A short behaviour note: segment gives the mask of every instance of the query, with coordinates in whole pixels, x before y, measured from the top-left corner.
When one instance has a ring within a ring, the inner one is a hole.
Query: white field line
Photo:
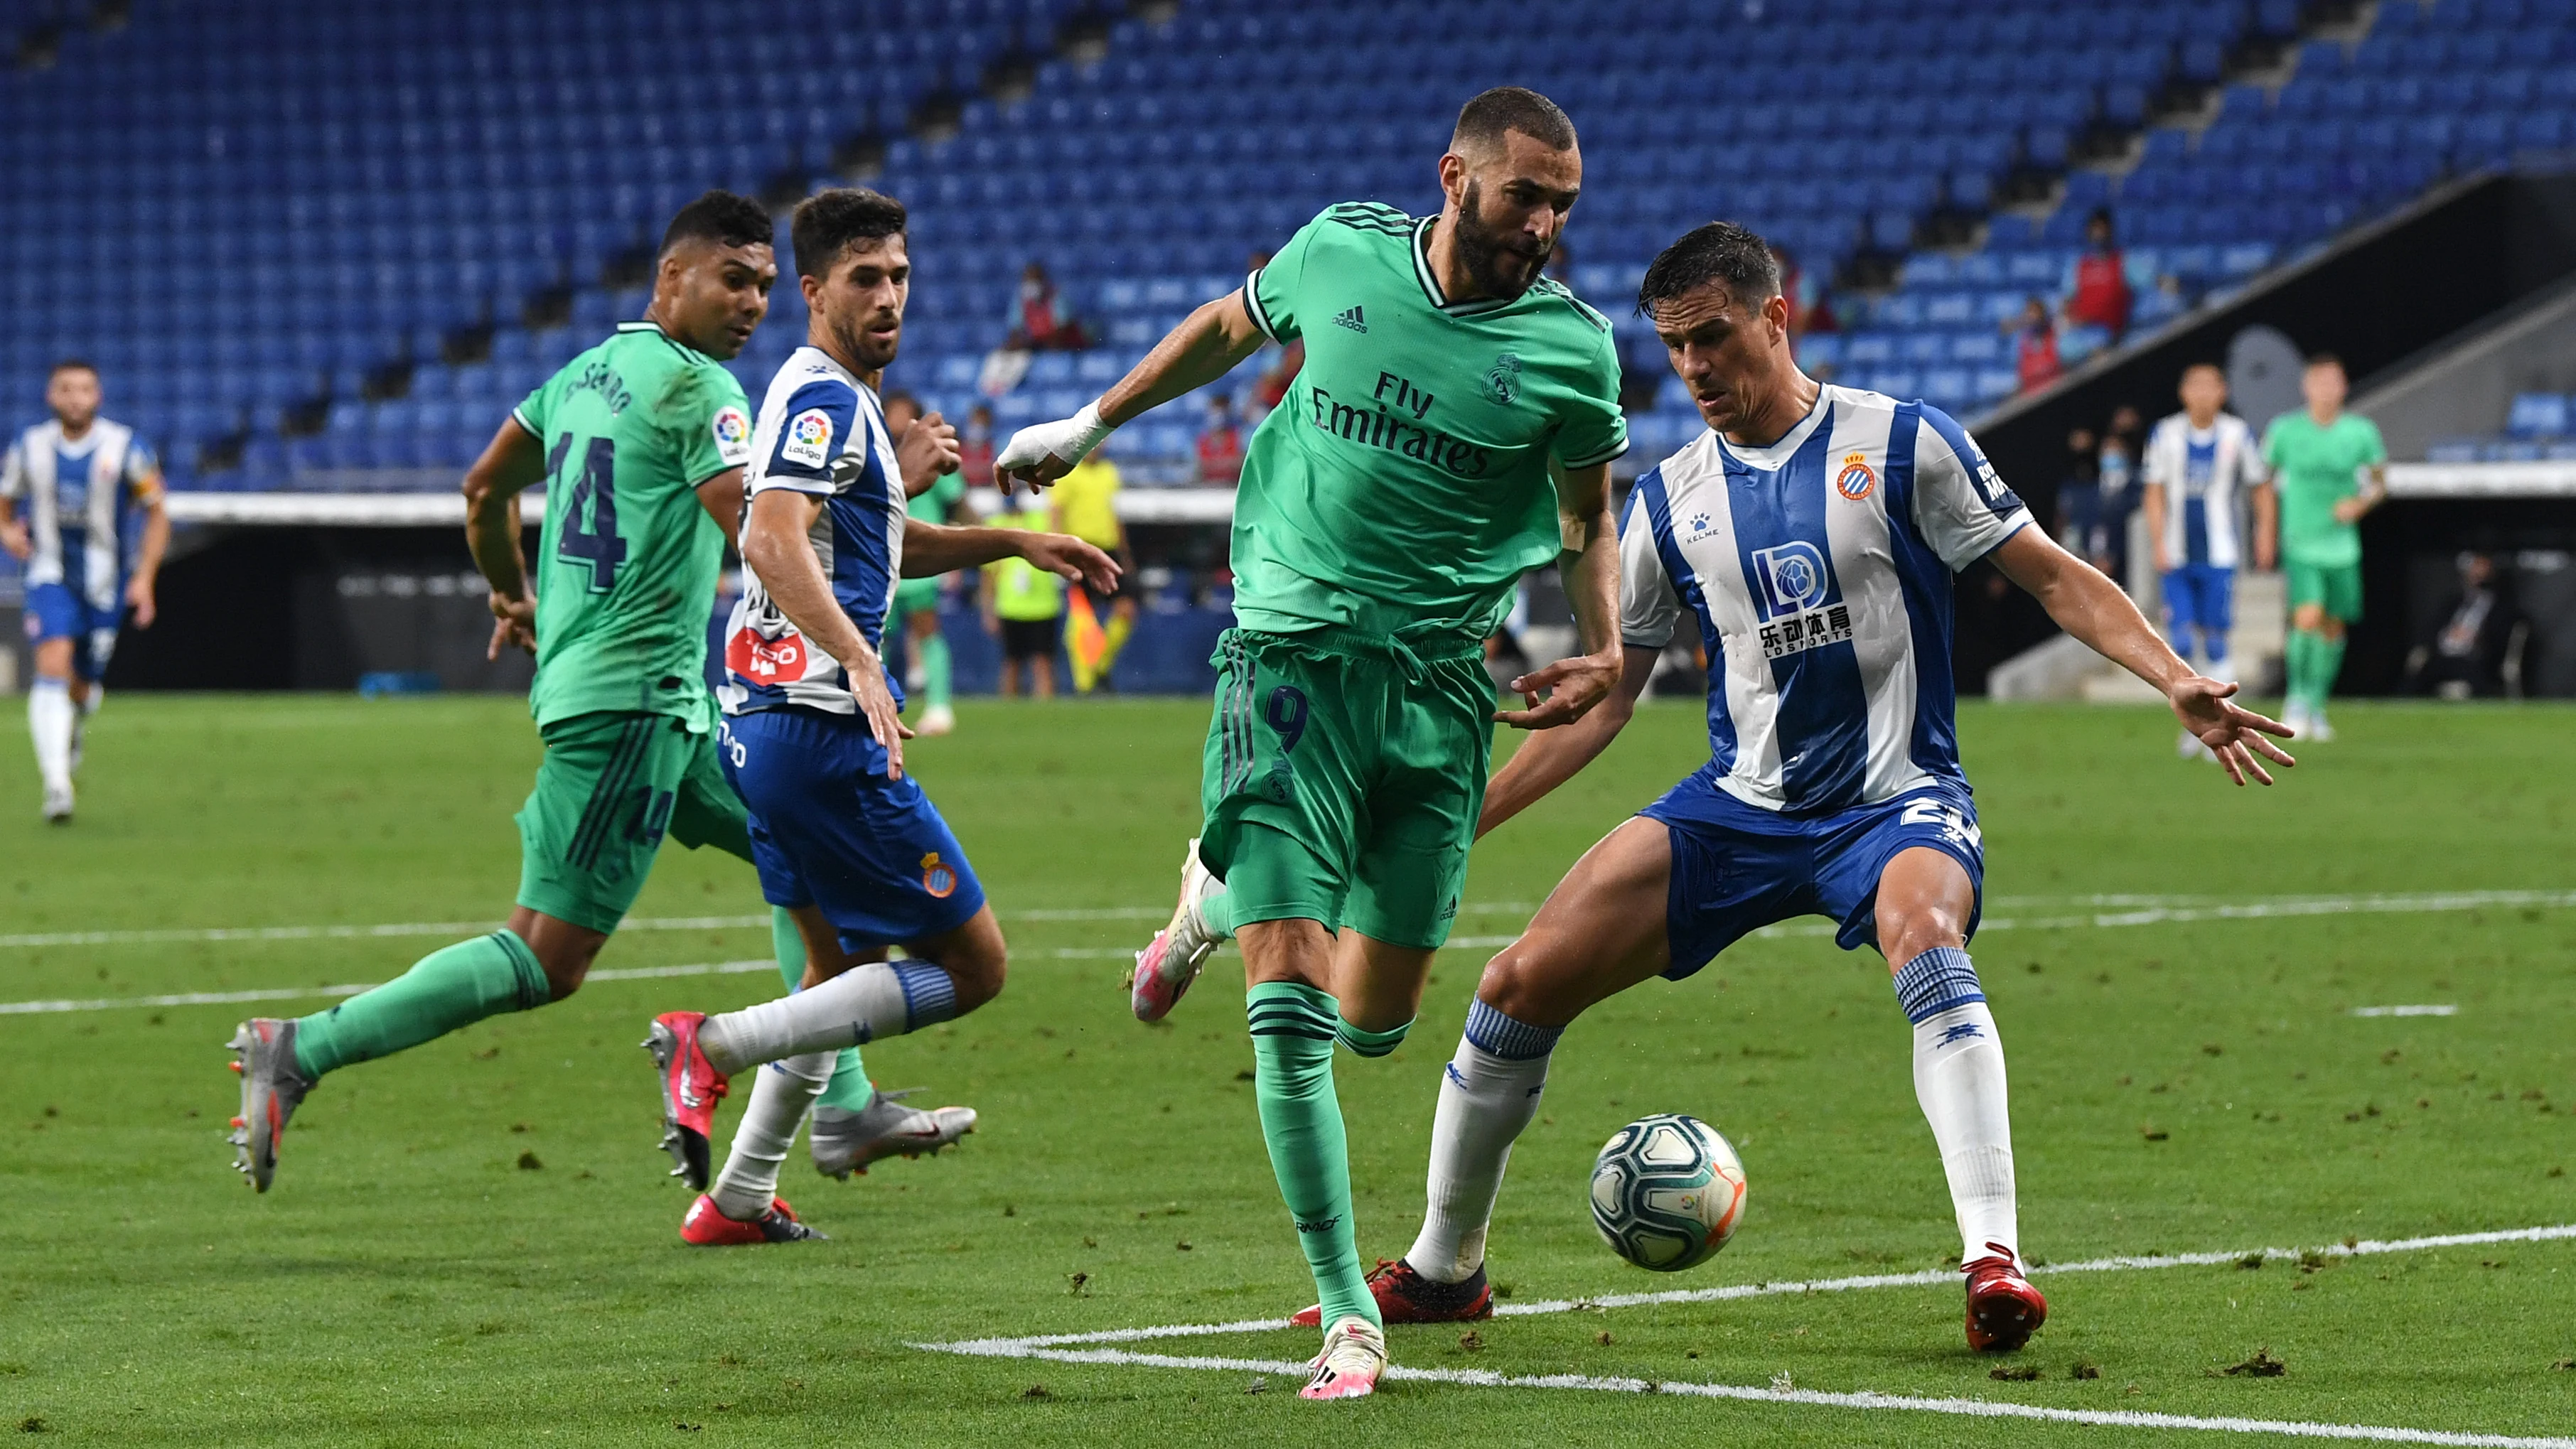
[[[354,996],[381,983],[358,983],[295,988],[257,989],[82,1000],[37,1000],[0,1003],[0,1015],[69,1013],[127,1008],[187,1006]],[[585,982],[597,982],[770,972],[778,970],[773,960],[763,959],[708,963],[596,970],[589,973]]]
[[[2112,1427],[2271,1434],[2298,1437],[2512,1449],[2576,1449],[2576,1439],[2485,1434],[2371,1425],[2051,1408],[2004,1401],[1910,1396],[1574,1375],[1512,1376],[1484,1371],[1396,1366],[1388,1370],[1389,1379],[1493,1387],[1672,1395],[1804,1406],[2018,1419]],[[917,1350],[981,1357],[1278,1374],[1294,1380],[1307,1371],[1300,1362],[1138,1352],[1095,1345],[1276,1330],[1291,1327],[1284,1319],[1258,1320],[913,1344]],[[1803,1281],[1497,1305],[1498,1317],[1739,1298],[1943,1284],[1957,1280],[1953,1270]],[[2310,1251],[2331,1257],[2354,1257],[2496,1243],[2576,1239],[2576,1223],[2531,1228],[2330,1245]],[[2297,1250],[2269,1248],[2226,1252],[2110,1257],[2032,1269],[2033,1275],[2220,1265],[2255,1257],[2297,1260]]]
[[[1866,1391],[1845,1393],[1727,1384],[1570,1375],[1511,1376],[1485,1371],[1394,1366],[1385,1371],[1390,1380],[1455,1384],[1478,1387],[1548,1389],[1673,1396],[1859,1410],[1917,1412],[1990,1419],[2012,1419],[2123,1428],[2212,1431],[2327,1439],[2451,1446],[2488,1446],[2492,1449],[2576,1449],[2576,1438],[2513,1436],[2340,1423],[2053,1408],[2006,1401],[1890,1395]],[[1278,1374],[1295,1382],[1309,1371],[1301,1362],[1142,1353],[1115,1349],[1034,1349],[1010,1357],[1062,1362]],[[985,1351],[952,1345],[914,1345],[934,1351],[976,1353]]]
[[[2499,890],[2341,895],[2291,895],[2230,902],[2206,897],[2117,895],[1989,898],[1989,908],[2058,903],[2118,908],[2066,915],[1985,919],[1980,930],[2111,928],[2208,921],[2353,914],[2450,912],[2495,907],[2567,908],[2576,905],[2576,890]],[[467,934],[495,929],[492,921],[114,930],[0,934],[0,949],[72,946],[384,938]],[[1037,909],[1001,913],[1002,920],[1028,923],[1161,920],[1169,914],[1169,906]],[[630,932],[766,928],[768,915],[628,918],[619,929]],[[1765,937],[1831,936],[1837,928],[1827,921],[1777,924],[1753,933]],[[1537,903],[1505,901],[1464,904],[1460,914],[1529,916]],[[1452,939],[1451,944],[1503,945],[1512,937]],[[1129,953],[1104,951],[1058,954],[1072,960]]]
[[[2576,906],[2576,891],[2521,890],[2328,896],[2291,896],[2217,905],[2155,905],[2082,915],[1982,921],[1981,933],[2020,929],[2125,928],[2178,923],[2352,914],[2453,912],[2493,907],[2559,908]],[[300,926],[153,930],[0,936],[0,946],[130,944],[189,941],[357,938],[463,934],[492,929],[489,923],[402,923],[370,926]],[[104,999],[0,1002],[0,1015],[214,1004],[352,995],[370,987],[354,985]],[[654,931],[767,927],[767,916],[631,918],[620,929]],[[1160,920],[1166,912],[1155,906],[1029,912],[1005,917],[1023,921]],[[754,969],[753,963],[727,962],[592,972],[590,981],[721,974]],[[1031,953],[1058,960],[1127,960],[1135,954],[1131,947],[1059,947]],[[1769,925],[1752,934],[1767,938],[1832,936],[1838,928],[1829,921]],[[2456,1006],[2358,1007],[2354,1015],[2452,1015]],[[1511,935],[1452,936],[1449,948],[1497,950],[1518,938]],[[1536,908],[1524,901],[1464,905],[1462,913],[1526,915]]]
[[[2393,1240],[2371,1240],[2306,1249],[2266,1248],[2180,1254],[2128,1255],[2030,1267],[2030,1276],[2157,1269],[2237,1263],[2258,1253],[2267,1259],[2297,1261],[2307,1252],[2333,1257],[2361,1257],[2463,1246],[2576,1239],[2576,1223]],[[1957,1271],[1944,1269],[1895,1274],[1854,1275],[1829,1279],[1728,1285],[1704,1289],[1602,1295],[1588,1298],[1496,1303],[1497,1317],[1561,1314],[1565,1312],[1956,1283]],[[1252,1319],[1220,1323],[1188,1324],[913,1345],[929,1350],[1012,1356],[1023,1350],[1258,1332],[1291,1327],[1285,1319]]]

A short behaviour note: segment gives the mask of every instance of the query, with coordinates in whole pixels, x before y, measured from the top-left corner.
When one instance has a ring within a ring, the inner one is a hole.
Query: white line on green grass
[[[2213,921],[2358,914],[2453,912],[2497,907],[2562,908],[2576,906],[2576,890],[2491,890],[2262,897],[2232,902],[2201,896],[1994,897],[1989,907],[2042,905],[2058,902],[2121,908],[2055,916],[1986,918],[1980,930],[2111,928]],[[496,922],[476,921],[109,930],[0,934],[0,948],[384,938],[468,934],[493,930]],[[1170,912],[1168,905],[1094,908],[1041,908],[999,913],[1006,922],[1048,923],[1162,920]],[[619,929],[626,932],[767,928],[772,918],[765,915],[628,918]],[[1535,902],[1502,901],[1464,904],[1460,914],[1528,916],[1536,910]],[[1831,923],[1801,922],[1766,927],[1754,934],[1769,937],[1830,936],[1837,928]],[[1069,959],[1131,953],[1099,951],[1067,955]],[[1508,944],[1509,937],[1490,939],[1493,945]]]
[[[302,987],[170,994],[135,997],[77,1000],[36,1000],[0,1003],[0,1014],[47,1014],[135,1008],[188,1006],[355,996],[381,982]],[[775,972],[778,968],[773,960],[762,959],[679,965],[593,970],[585,979],[588,983],[697,976]]]
[[[2455,1004],[2415,1004],[2408,1005],[2373,1006],[2353,1008],[2351,1014],[2356,1017],[2444,1017],[2456,1015],[2460,1008]]]
[[[1741,1401],[2037,1420],[2099,1426],[2274,1434],[2298,1437],[2527,1449],[2576,1449],[2576,1439],[2498,1435],[2384,1426],[2126,1411],[2059,1409],[1995,1400],[1927,1397],[1574,1375],[1511,1376],[1485,1371],[1397,1367],[1388,1369],[1389,1379],[1493,1387],[1666,1394]],[[1136,1352],[1096,1345],[1279,1330],[1293,1326],[1279,1318],[1076,1333],[912,1344],[918,1350],[971,1356],[1149,1367],[1303,1375],[1307,1366],[1296,1362]],[[2032,1268],[2033,1275],[2221,1265],[2255,1258],[2356,1257],[2498,1243],[2576,1239],[2576,1223],[2541,1227],[2337,1244],[2303,1251],[2278,1248],[2166,1255],[2118,1256]],[[1496,1305],[1497,1316],[1522,1316],[1755,1297],[1936,1285],[1958,1281],[1953,1269],[1532,1302]]]

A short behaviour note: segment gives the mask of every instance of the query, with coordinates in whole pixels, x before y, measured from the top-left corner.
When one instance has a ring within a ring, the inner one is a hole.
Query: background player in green
[[[497,1013],[529,1009],[572,994],[642,886],[666,830],[691,848],[708,843],[749,859],[743,808],[722,777],[710,734],[713,711],[704,683],[707,624],[724,547],[738,526],[752,423],[741,388],[718,361],[738,354],[765,314],[776,273],[770,216],[756,200],[711,191],[682,209],[665,230],[647,315],[571,361],[507,418],[465,479],[468,543],[492,590],[493,654],[512,643],[538,656],[529,702],[547,752],[517,823],[522,837],[522,885],[505,929],[431,953],[395,980],[301,1020],[253,1019],[234,1038],[243,1090],[238,1166],[265,1192],[288,1117],[319,1078],[337,1067],[402,1051]],[[547,507],[534,577],[521,553],[520,492],[543,482]],[[792,927],[773,931],[790,984],[802,977],[803,954]]]
[[[2279,548],[2292,615],[2287,644],[2284,719],[2301,737],[2321,741],[2333,738],[2324,708],[2343,661],[2346,626],[2362,618],[2361,542],[2356,522],[2385,497],[2386,447],[2374,422],[2343,410],[2350,385],[2340,359],[2322,352],[2307,359],[2301,382],[2307,408],[2274,418],[2266,429],[2261,446],[2279,496]]]
[[[895,610],[903,629],[907,661],[906,693],[924,701],[917,732],[926,736],[944,735],[954,729],[951,650],[940,628],[938,610],[947,579],[936,576],[901,580],[895,592]],[[977,521],[966,503],[967,482],[960,471],[941,474],[907,499],[908,516],[938,525],[966,525]],[[908,393],[894,392],[883,398],[883,409],[890,434],[899,442],[910,423],[923,415],[919,402]]]
[[[1139,955],[1131,1003],[1141,1018],[1159,1019],[1227,933],[1243,947],[1263,1135],[1320,1295],[1325,1341],[1305,1398],[1367,1395],[1385,1365],[1384,1338],[1353,1242],[1349,1173],[1331,1063],[1337,1038],[1367,1057],[1391,1052],[1412,1022],[1431,955],[1447,938],[1482,797],[1494,718],[1530,729],[1568,724],[1602,698],[1618,674],[1616,534],[1607,507],[1607,465],[1626,448],[1609,324],[1540,273],[1581,185],[1574,127],[1544,96],[1505,86],[1468,102],[1439,165],[1444,207],[1427,219],[1368,203],[1333,206],[1307,225],[1237,292],[1200,308],[1115,387],[1072,419],[1020,431],[996,462],[1008,480],[1045,485],[1090,452],[1113,427],[1221,376],[1267,341],[1304,340],[1306,365],[1248,447],[1231,538],[1238,626],[1220,643],[1218,696],[1203,763],[1204,834],[1188,854],[1174,923]],[[1532,707],[1497,716],[1481,653],[1523,573],[1558,556],[1574,553],[1565,575],[1585,653],[1513,681]]]

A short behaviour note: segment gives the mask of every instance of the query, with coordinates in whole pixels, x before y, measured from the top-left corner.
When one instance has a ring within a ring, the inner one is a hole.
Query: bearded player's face
[[[1538,279],[1557,242],[1581,185],[1581,160],[1578,148],[1557,150],[1519,131],[1506,131],[1501,144],[1459,157],[1462,188],[1457,197],[1456,241],[1459,257],[1485,294],[1506,298],[1517,297]]]
[[[858,372],[878,372],[893,361],[899,348],[903,316],[908,301],[910,269],[906,239],[900,234],[857,242],[845,249],[823,276],[802,279],[815,326],[831,339],[835,351],[857,363]]]

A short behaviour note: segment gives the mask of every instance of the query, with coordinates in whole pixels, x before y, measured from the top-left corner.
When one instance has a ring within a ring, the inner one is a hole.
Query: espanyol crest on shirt
[[[1862,453],[1854,452],[1846,456],[1835,480],[1836,491],[1844,499],[1855,502],[1865,500],[1875,486],[1877,477]]]

